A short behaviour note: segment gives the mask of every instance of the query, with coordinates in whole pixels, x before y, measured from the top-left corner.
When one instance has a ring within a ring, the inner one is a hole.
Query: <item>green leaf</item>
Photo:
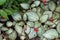
[[[8,9],[3,10],[6,12],[7,12],[8,15],[12,15],[13,14],[12,10]]]
[[[2,16],[7,19],[8,19],[8,16],[6,12],[2,10],[0,10],[0,12],[1,16]]]
[[[23,2],[24,3],[25,2],[26,3],[30,0],[16,0],[19,2]]]
[[[60,5],[57,6],[55,11],[58,12],[60,12]]]
[[[45,4],[41,3],[41,8],[44,10],[48,10],[48,5],[43,5]]]
[[[57,26],[57,30],[60,35],[60,23],[58,23]]]
[[[23,1],[27,3],[29,1],[30,0],[25,0]]]
[[[13,5],[13,8],[17,10],[19,10],[19,8],[17,6]]]
[[[7,0],[0,0],[0,5],[3,5],[6,1]]]
[[[56,7],[55,3],[51,1],[51,3],[50,1],[48,5],[50,10],[53,11],[54,11]]]

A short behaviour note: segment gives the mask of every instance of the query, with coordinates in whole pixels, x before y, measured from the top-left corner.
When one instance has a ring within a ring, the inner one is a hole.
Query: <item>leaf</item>
[[[22,0],[26,3],[30,0]]]
[[[45,4],[41,3],[41,8],[44,10],[48,10],[48,5],[43,5]]]
[[[41,25],[41,23],[37,21],[34,23],[36,28],[40,27]]]
[[[42,15],[40,19],[41,22],[43,23],[47,21],[48,17],[48,15]]]
[[[1,17],[2,15],[3,17],[8,19],[8,16],[6,12],[2,10],[0,10]]]
[[[52,16],[52,11],[46,11],[42,14],[46,15],[45,14],[49,16],[50,19]]]
[[[38,28],[39,31],[37,33],[39,37],[41,37],[45,31],[43,27]]]
[[[43,35],[45,38],[49,39],[53,39],[58,38],[58,32],[54,29],[49,29],[51,30],[47,30]]]
[[[16,0],[19,2],[27,3],[29,0]]]
[[[17,36],[17,35],[15,31],[13,31],[9,36],[9,37],[11,40],[15,40]]]
[[[0,5],[3,5],[6,1],[7,0],[0,0]]]
[[[10,8],[11,7],[13,2],[15,3],[14,0],[6,0],[6,2],[3,7]]]
[[[60,12],[60,5],[58,6],[57,6],[55,11],[58,12]]]
[[[19,8],[17,6],[13,5],[12,7],[17,10],[19,10]]]
[[[55,3],[51,1],[51,3],[50,1],[48,5],[50,10],[53,11],[54,11],[56,7]]]
[[[34,3],[37,7],[38,6],[40,5],[40,1],[34,1]]]
[[[4,11],[9,15],[15,14],[9,9],[5,9]]]
[[[60,23],[58,23],[57,26],[57,30],[60,35]]]
[[[58,19],[60,17],[59,13],[54,13],[52,17],[55,19]]]
[[[25,13],[23,16],[23,20],[26,21],[27,19],[27,15]]]
[[[31,21],[38,21],[39,19],[38,15],[34,12],[32,11],[28,12],[26,12],[27,16],[28,16],[28,20]]]
[[[27,26],[32,27],[34,27],[34,23],[29,21],[27,22]]]
[[[22,32],[22,27],[17,24],[16,23],[15,27],[14,27],[18,34],[21,34]]]
[[[22,3],[20,4],[23,9],[29,9],[29,6],[31,6],[27,3]]]

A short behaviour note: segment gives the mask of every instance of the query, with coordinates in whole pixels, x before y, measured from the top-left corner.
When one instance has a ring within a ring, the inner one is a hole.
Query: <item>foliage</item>
[[[29,1],[27,0],[0,0],[0,6],[2,7],[0,11],[0,17],[3,16],[4,18],[8,18],[8,15],[10,15],[14,14],[14,11],[18,10],[18,11],[22,10],[21,5],[20,7],[20,3],[24,3],[22,2],[27,3]]]

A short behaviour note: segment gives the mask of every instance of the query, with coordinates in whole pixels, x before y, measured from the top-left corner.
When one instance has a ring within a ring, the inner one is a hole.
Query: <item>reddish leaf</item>
[[[38,32],[38,28],[34,28],[34,32]]]
[[[47,19],[52,22],[55,20],[52,18]]]
[[[46,4],[46,0],[42,0],[43,3]]]

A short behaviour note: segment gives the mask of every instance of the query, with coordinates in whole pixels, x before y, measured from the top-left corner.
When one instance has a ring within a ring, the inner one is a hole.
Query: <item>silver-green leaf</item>
[[[51,1],[51,3],[50,1],[48,5],[50,10],[53,11],[54,11],[56,7],[55,3]]]

